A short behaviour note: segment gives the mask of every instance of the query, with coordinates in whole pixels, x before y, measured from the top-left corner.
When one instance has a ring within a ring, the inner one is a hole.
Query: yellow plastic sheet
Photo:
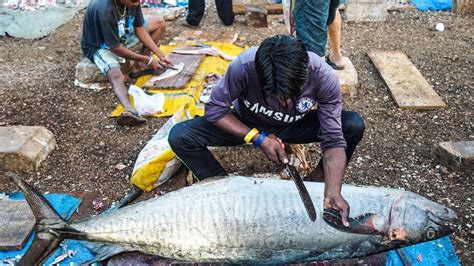
[[[149,90],[150,92],[155,93],[162,92],[165,96],[165,101],[163,111],[162,113],[158,113],[153,116],[157,117],[164,117],[173,115],[175,113],[188,102],[190,98],[197,102],[204,86],[206,76],[210,73],[215,73],[221,75],[225,73],[230,62],[219,57],[211,56],[206,56],[203,61],[197,69],[194,75],[183,89],[175,90]],[[205,43],[218,49],[222,52],[230,55],[237,56],[245,49],[232,44],[219,42],[207,42]],[[136,81],[135,85],[141,87],[151,78],[151,74],[140,78]],[[176,47],[176,45],[168,45],[166,46],[160,46],[160,49],[167,54],[170,54]],[[124,110],[123,106],[119,104],[112,113],[111,116],[115,117],[120,115]],[[134,100],[131,97],[132,105]],[[204,115],[202,111],[200,115]]]

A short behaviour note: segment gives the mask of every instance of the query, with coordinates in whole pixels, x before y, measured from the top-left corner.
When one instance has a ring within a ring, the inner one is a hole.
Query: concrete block
[[[102,74],[96,65],[87,58],[85,58],[77,64],[75,70],[76,68],[76,80],[83,84],[96,83],[108,83],[108,81],[106,77]]]
[[[56,141],[52,133],[44,127],[38,126],[5,126],[0,128],[0,171],[23,172],[33,171],[39,167],[41,163],[56,146]]]
[[[342,93],[350,96],[354,95],[357,91],[358,85],[358,75],[356,70],[350,59],[348,57],[344,57],[345,64],[345,68],[342,70],[336,70],[336,72],[340,82]]]
[[[436,147],[435,152],[435,156],[436,160],[448,168],[452,170],[474,170],[474,141],[465,141],[461,142],[442,142]]]
[[[346,21],[360,22],[373,21],[384,21],[386,17],[387,13],[387,4],[385,0],[350,0],[347,4],[345,10]]]

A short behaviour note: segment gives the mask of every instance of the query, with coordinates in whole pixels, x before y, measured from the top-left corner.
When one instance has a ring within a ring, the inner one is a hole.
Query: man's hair
[[[288,35],[277,35],[264,40],[256,52],[255,61],[256,70],[260,87],[265,98],[269,93],[281,99],[295,99],[299,96],[302,87],[307,80],[309,71],[308,63],[309,59],[307,51],[302,41]]]

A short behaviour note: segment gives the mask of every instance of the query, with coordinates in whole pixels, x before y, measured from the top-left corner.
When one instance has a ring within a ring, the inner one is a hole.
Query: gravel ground
[[[450,171],[433,160],[433,151],[436,144],[443,141],[459,141],[474,140],[473,125],[473,66],[474,20],[472,16],[462,16],[444,12],[424,12],[392,12],[383,23],[343,23],[343,53],[350,57],[358,72],[360,85],[355,96],[345,99],[345,108],[360,112],[367,124],[366,134],[349,167],[345,182],[358,184],[384,186],[410,190],[453,208],[459,215],[460,230],[451,237],[462,263],[468,265],[474,263],[472,246],[474,231],[472,227],[474,215],[472,173]],[[151,119],[145,126],[132,129],[117,127],[114,119],[107,117],[117,103],[111,90],[95,92],[73,86],[75,64],[81,60],[80,41],[83,11],[71,21],[43,39],[37,40],[23,40],[6,37],[0,38],[0,125],[41,125],[53,131],[59,145],[36,172],[26,175],[26,179],[43,191],[87,191],[96,193],[98,198],[109,204],[122,196],[130,187],[128,180],[138,153],[160,126],[164,123],[165,119]],[[402,50],[406,54],[447,104],[448,109],[432,111],[403,111],[397,108],[381,78],[366,54],[370,49]],[[269,28],[255,29],[245,26],[245,17],[239,16],[233,27],[223,27],[212,6],[200,27],[215,31],[235,31],[241,33],[237,45],[255,45],[268,36],[286,31],[281,16],[270,16]],[[164,43],[168,42],[183,29],[177,22],[169,22]],[[0,191],[16,190],[10,182],[0,176]],[[445,23],[445,31],[440,32],[433,30],[437,22]],[[116,164],[123,164],[127,167],[118,171]]]

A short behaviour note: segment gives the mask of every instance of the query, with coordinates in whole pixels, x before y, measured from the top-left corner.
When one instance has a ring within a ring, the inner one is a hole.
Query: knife
[[[295,183],[306,210],[311,221],[315,221],[317,216],[316,213],[315,208],[312,201],[310,196],[302,180],[295,167],[287,163],[286,165],[285,163],[285,171],[291,179],[293,179]]]

